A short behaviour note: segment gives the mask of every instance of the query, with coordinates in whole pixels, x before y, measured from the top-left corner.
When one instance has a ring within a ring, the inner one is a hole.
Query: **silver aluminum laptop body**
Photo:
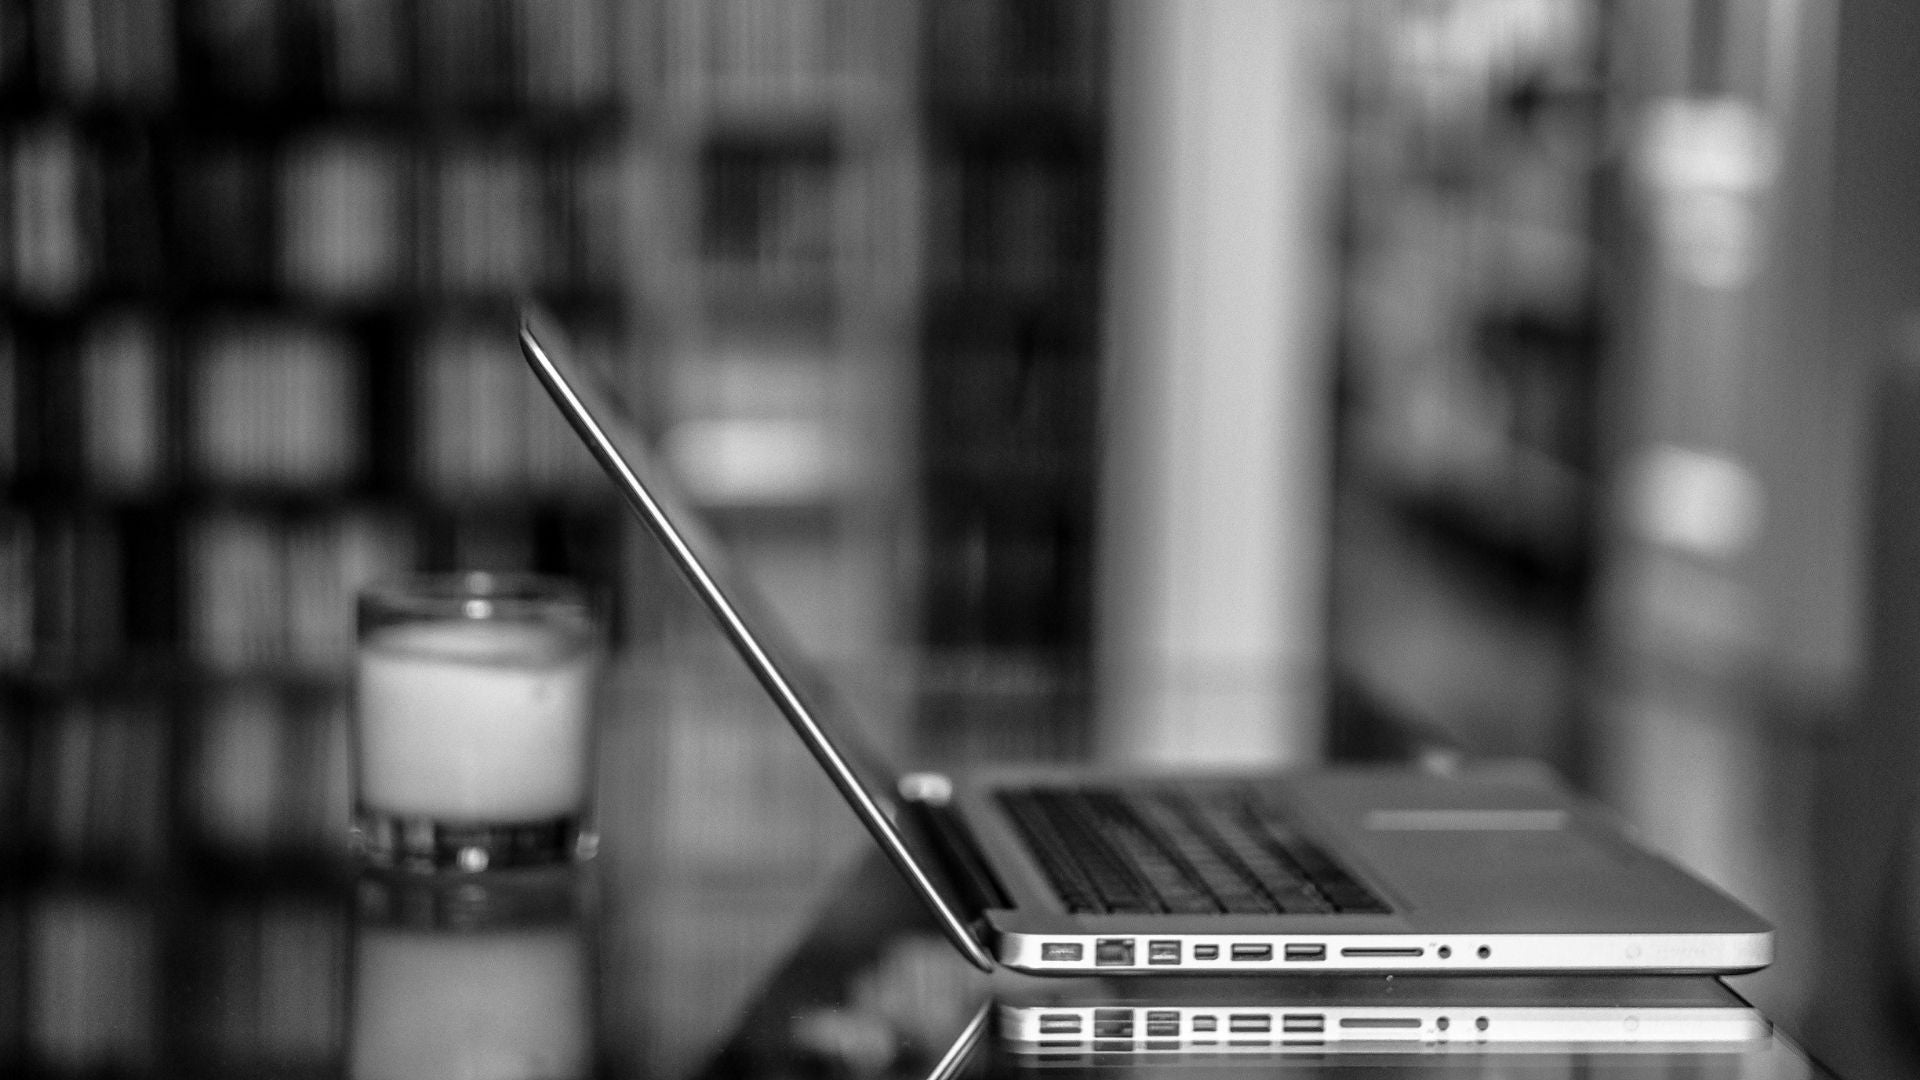
[[[1413,972],[1433,973],[1596,972],[1710,973],[1755,970],[1771,961],[1772,929],[1763,919],[1675,865],[1633,844],[1620,822],[1535,772],[1501,767],[1463,768],[1443,776],[1397,768],[1324,768],[1234,777],[1103,774],[1083,769],[1010,770],[958,778],[891,770],[836,713],[809,703],[770,640],[773,624],[756,609],[756,597],[679,498],[601,378],[579,366],[550,322],[529,310],[519,331],[523,354],[548,393],[678,569],[881,849],[927,905],[947,938],[974,964],[1039,974]],[[1070,912],[1056,870],[1042,864],[1043,839],[1014,808],[1076,792],[1103,800],[1157,800],[1147,809],[1172,822],[1192,802],[1233,801],[1285,816],[1288,837],[1302,837],[1346,874],[1326,894],[1356,886],[1366,897],[1358,913],[1169,914],[1164,911]]]

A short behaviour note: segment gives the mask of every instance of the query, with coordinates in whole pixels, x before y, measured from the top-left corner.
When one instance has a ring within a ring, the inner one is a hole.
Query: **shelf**
[[[1506,565],[1523,577],[1572,582],[1581,578],[1587,555],[1592,509],[1598,494],[1593,480],[1584,471],[1548,453],[1509,441],[1463,443],[1454,454],[1432,449],[1414,456],[1404,435],[1385,429],[1365,432],[1349,451],[1354,471],[1350,482],[1356,491],[1384,503],[1410,522],[1417,522],[1465,547],[1483,549],[1488,562]]]
[[[296,905],[333,887],[346,868],[319,821],[339,815],[336,749],[351,696],[353,591],[388,571],[517,567],[572,573],[609,594],[617,645],[673,614],[625,509],[525,371],[511,336],[520,296],[535,293],[569,326],[585,358],[648,390],[646,419],[660,431],[745,438],[733,476],[711,477],[703,510],[824,656],[941,649],[916,700],[904,662],[856,684],[902,724],[939,726],[951,749],[986,755],[1044,730],[1045,754],[1084,752],[1093,437],[1104,109],[1095,0],[970,2],[937,46],[919,34],[928,9],[882,0],[454,0],[282,5],[242,0],[76,3],[103,22],[82,41],[40,20],[65,0],[0,13],[0,28],[24,28],[0,112],[0,149],[12,211],[0,227],[0,368],[21,407],[1,420],[0,743],[21,765],[0,767],[1,811],[43,796],[38,761],[119,755],[122,702],[155,719],[161,852],[150,879],[121,876],[91,854],[67,868],[52,850],[112,850],[118,820],[70,766],[57,844],[0,829],[0,864],[30,903],[74,884],[153,915],[154,955],[131,975],[185,994],[132,1024],[200,1023],[198,998],[264,977],[247,906]],[[765,701],[747,684],[740,699],[692,701],[693,723],[645,736],[722,776],[669,768],[667,844],[709,839],[707,807],[726,824],[719,855],[675,849],[697,876],[769,853],[802,878],[844,839],[843,808],[783,732],[753,719]],[[992,379],[930,378],[947,338],[980,345]],[[136,50],[104,53],[128,14],[167,22]],[[915,620],[930,599],[948,616],[934,633]],[[561,45],[580,50],[579,71],[547,64]],[[264,1056],[262,1068],[299,1075],[302,1058]],[[963,698],[988,703],[969,737]],[[770,768],[790,763],[796,784],[769,786]],[[338,988],[342,972],[315,968],[312,986]],[[730,656],[709,684],[744,679]],[[939,169],[955,198],[925,197]],[[1050,373],[1024,384],[1006,360]],[[931,69],[922,49],[958,49]]]
[[[616,286],[571,286],[531,290],[453,290],[404,286],[359,298],[342,298],[317,295],[269,281],[214,287],[173,280],[156,286],[92,285],[56,302],[21,296],[17,291],[0,286],[0,318],[52,326],[74,326],[105,313],[132,312],[173,320],[198,321],[229,316],[272,316],[298,322],[312,322],[387,329],[415,326],[446,318],[492,321],[509,328],[516,323],[520,307],[531,294],[559,317],[605,323],[621,318],[626,299]]]
[[[307,899],[340,908],[340,898],[348,893],[345,885],[356,873],[357,866],[346,850],[344,835],[338,850],[283,850],[257,856],[208,847],[187,850],[182,856],[189,875],[192,898],[196,904],[254,900]]]
[[[273,144],[327,130],[437,140],[480,137],[544,145],[587,145],[618,139],[634,120],[630,109],[612,99],[572,107],[507,102],[493,103],[438,102],[416,97],[381,103],[338,101],[316,96],[279,100],[218,96],[144,102],[76,101],[38,91],[0,97],[0,127],[70,126],[91,137],[118,137],[136,134],[164,140],[197,139]]]

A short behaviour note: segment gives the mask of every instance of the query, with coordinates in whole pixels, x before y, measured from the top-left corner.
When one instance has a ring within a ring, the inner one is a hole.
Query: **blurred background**
[[[348,798],[344,704],[356,586],[402,568],[533,568],[579,575],[613,598],[619,654],[607,704],[602,867],[621,882],[599,948],[612,991],[657,1003],[625,1054],[662,1071],[691,1061],[693,1021],[737,1003],[863,838],[527,379],[511,338],[518,297],[543,299],[593,361],[615,372],[663,452],[877,739],[932,765],[1043,759],[1245,764],[1405,754],[1537,757],[1621,810],[1648,838],[1778,922],[1779,961],[1737,985],[1847,1077],[1912,1075],[1920,1017],[1920,687],[1906,653],[1920,648],[1920,434],[1920,203],[1907,161],[1920,142],[1920,7],[1884,0],[6,0],[0,18],[0,1056],[61,1071],[312,1070],[338,1058],[349,916],[336,899]]]

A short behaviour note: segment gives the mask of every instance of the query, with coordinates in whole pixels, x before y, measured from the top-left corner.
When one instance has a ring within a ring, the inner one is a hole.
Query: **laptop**
[[[1401,767],[1330,766],[1262,773],[1183,775],[1061,767],[1011,768],[965,776],[900,771],[869,746],[816,680],[805,695],[759,599],[653,459],[605,379],[580,364],[548,318],[524,311],[518,340],[535,375],[883,852],[926,905],[943,934],[976,966],[1039,974],[1387,972],[1443,974],[1570,972],[1725,973],[1758,969],[1771,961],[1772,928],[1741,904],[1633,841],[1620,821],[1535,769],[1497,765],[1425,773]]]

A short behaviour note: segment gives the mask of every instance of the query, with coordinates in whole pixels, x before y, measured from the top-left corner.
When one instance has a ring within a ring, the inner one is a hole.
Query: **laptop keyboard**
[[[1226,789],[1201,793],[1171,790],[1077,788],[1000,791],[998,797],[1070,912],[1090,914],[1388,913],[1391,907],[1249,792]]]

